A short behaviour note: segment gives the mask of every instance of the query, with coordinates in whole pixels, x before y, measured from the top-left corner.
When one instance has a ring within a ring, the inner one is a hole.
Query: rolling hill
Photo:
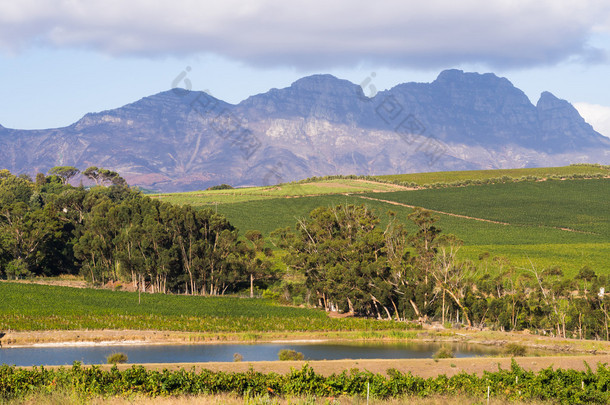
[[[501,182],[488,184],[411,189],[390,184],[356,179],[321,179],[266,187],[170,194],[152,195],[165,201],[210,208],[225,215],[242,233],[250,229],[258,229],[267,236],[275,229],[288,226],[294,227],[297,219],[305,217],[316,207],[340,204],[364,204],[376,212],[383,224],[387,222],[387,211],[394,211],[399,219],[409,225],[406,219],[414,205],[434,211],[439,218],[438,226],[446,233],[454,234],[464,241],[461,256],[477,261],[482,253],[507,257],[519,268],[559,266],[567,273],[574,276],[583,265],[610,275],[610,265],[607,261],[610,251],[610,209],[606,203],[610,184],[607,168],[595,168],[591,166],[571,166],[555,168],[526,169],[515,172],[510,170],[487,173],[499,178],[513,174],[515,179],[530,176],[531,180]],[[429,175],[429,186],[441,182],[449,183],[470,178],[482,179],[486,172],[442,172]],[[531,177],[537,174],[558,177],[544,181]],[[596,178],[560,180],[580,176],[590,176]]]

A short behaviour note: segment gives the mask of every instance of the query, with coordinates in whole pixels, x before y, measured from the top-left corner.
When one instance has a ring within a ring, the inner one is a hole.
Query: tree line
[[[488,326],[511,331],[524,330],[564,337],[609,339],[609,314],[610,300],[604,292],[609,279],[584,266],[574,278],[566,277],[559,267],[517,269],[505,258],[481,254],[477,263],[457,257],[462,242],[452,235],[444,235],[436,225],[438,218],[429,211],[417,207],[408,217],[417,230],[409,234],[400,220],[390,211],[387,226],[381,227],[379,218],[365,206],[341,205],[335,207],[320,207],[311,212],[309,218],[298,221],[294,229],[287,228],[275,231],[272,236],[277,246],[287,250],[286,263],[305,277],[305,284],[310,295],[309,302],[323,308],[372,317],[409,321],[450,323],[482,328]]]
[[[38,174],[34,181],[26,176],[16,176],[5,170],[0,170],[0,274],[4,279],[79,273],[92,283],[127,282],[141,292],[219,295],[249,290],[251,296],[258,290],[287,303],[309,305],[363,316],[407,321],[452,323],[478,327],[490,326],[506,330],[528,330],[566,337],[610,339],[609,312],[610,301],[601,289],[607,285],[608,278],[584,266],[574,278],[565,277],[558,267],[515,269],[507,259],[483,253],[476,262],[460,259],[458,255],[462,242],[454,236],[443,234],[437,225],[438,218],[424,209],[415,209],[406,219],[416,231],[407,232],[405,221],[390,212],[387,224],[382,227],[380,218],[365,206],[347,205],[317,208],[291,228],[277,229],[266,240],[258,230],[248,230],[242,237],[225,217],[207,209],[198,209],[161,202],[128,187],[118,174],[98,168],[87,173],[98,176],[98,185],[88,189],[68,184],[76,172],[69,168],[53,168],[47,175]]]
[[[235,291],[240,286],[249,283],[253,294],[254,281],[267,266],[269,251],[264,249],[260,232],[249,231],[244,238],[238,238],[238,232],[224,217],[209,210],[196,210],[189,206],[182,207],[158,201],[127,187],[123,179],[114,172],[96,168],[88,173],[97,176],[99,185],[89,188],[70,186],[68,180],[75,175],[75,170],[66,171],[61,168],[50,169],[49,175],[37,174],[35,182],[26,176],[15,176],[6,170],[0,171],[0,271],[5,278],[21,278],[35,276],[53,276],[63,274],[80,274],[94,284],[104,284],[110,281],[129,281],[139,290],[193,294],[208,294],[217,295]]]

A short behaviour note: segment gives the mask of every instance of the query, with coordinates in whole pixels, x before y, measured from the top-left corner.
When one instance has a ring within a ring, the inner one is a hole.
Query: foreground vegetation
[[[296,396],[306,396],[320,398],[335,398],[344,396],[363,399],[368,395],[374,398],[396,398],[467,395],[482,401],[488,397],[515,400],[547,400],[553,403],[580,404],[596,403],[603,404],[610,402],[610,368],[604,365],[598,365],[597,369],[584,371],[545,369],[537,373],[526,371],[513,362],[511,369],[485,373],[481,376],[463,373],[450,377],[444,375],[426,379],[408,373],[404,374],[392,369],[387,371],[387,376],[354,370],[327,377],[317,374],[307,365],[286,375],[258,373],[252,370],[245,373],[230,373],[202,370],[152,371],[138,365],[120,372],[115,366],[107,372],[95,366],[83,367],[76,362],[71,368],[47,369],[43,368],[23,369],[7,366],[0,366],[0,398],[5,400],[28,397],[34,394],[59,392],[72,393],[83,398],[137,395],[153,397],[164,397],[172,395],[214,395],[226,393],[255,398],[263,395],[278,398]]]
[[[281,398],[267,394],[257,396],[243,397],[233,394],[219,394],[217,395],[187,395],[163,397],[155,397],[154,404],[160,405],[184,405],[188,404],[207,405],[313,405],[317,404],[336,405],[342,405],[367,404],[366,398],[345,396],[337,398],[319,398],[312,396],[285,397]],[[51,393],[41,393],[29,395],[25,397],[7,401],[8,405],[81,405],[85,400],[79,396],[72,393],[55,391]],[[457,405],[481,403],[481,399],[468,395],[459,395],[443,396],[436,395],[427,397],[408,397],[409,405]],[[117,397],[99,396],[86,399],[86,403],[93,405],[130,405],[151,404],[151,398],[141,395],[132,395],[127,397],[123,396]],[[489,402],[490,405],[550,405],[551,401],[513,400],[492,397]],[[368,405],[404,405],[405,397],[380,399],[369,398]]]

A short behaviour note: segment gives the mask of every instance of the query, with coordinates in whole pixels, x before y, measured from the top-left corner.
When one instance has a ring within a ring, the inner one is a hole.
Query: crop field
[[[436,172],[374,176],[383,181],[414,183],[420,185],[428,185],[436,183],[450,183],[468,180],[482,180],[506,176],[515,179],[531,176],[542,178],[546,178],[554,176],[562,176],[599,175],[610,176],[610,166],[605,166],[582,164],[584,165],[573,165],[561,167],[541,168],[505,169],[489,170],[458,171],[442,172]]]
[[[330,319],[324,311],[301,308],[282,306],[268,300],[231,297],[205,297],[157,294],[142,294],[139,305],[137,293],[1,282],[0,287],[0,330],[61,330],[104,329],[157,330],[203,332],[267,332],[320,331],[360,331],[404,329],[404,324],[356,318]]]
[[[243,233],[248,230],[257,229],[267,236],[275,229],[295,226],[297,219],[306,217],[310,211],[319,206],[331,206],[339,204],[365,204],[379,216],[383,227],[387,222],[387,212],[391,210],[414,231],[407,219],[413,205],[436,211],[439,218],[438,225],[444,232],[454,234],[465,242],[460,255],[476,261],[481,253],[487,252],[494,256],[505,256],[518,268],[560,266],[566,275],[574,275],[585,265],[603,274],[610,274],[610,203],[610,178],[582,179],[510,182],[475,186],[410,190],[389,184],[353,179],[324,179],[303,183],[291,183],[276,186],[157,195],[152,196],[170,202],[211,208],[227,216],[230,222]],[[517,179],[529,176],[547,178],[610,175],[610,166],[573,165],[564,167],[428,173],[377,177],[383,181],[397,181],[417,183],[421,185],[496,178],[506,176]]]
[[[555,181],[496,184],[483,186],[402,192],[382,193],[370,196],[375,198],[424,207],[430,209],[508,223],[512,225],[529,225],[570,229],[602,236],[610,240],[610,205],[607,200],[610,195],[610,179],[592,179],[594,180]]]
[[[217,204],[227,204],[251,201],[272,200],[279,198],[285,198],[334,194],[357,193],[389,191],[395,191],[403,188],[394,185],[354,179],[334,179],[308,183],[287,183],[274,186],[241,188],[220,190],[210,190],[181,193],[161,194],[151,194],[150,197],[177,204],[183,205],[188,204],[192,206],[213,206]]]
[[[269,200],[217,205],[217,211],[226,215],[241,232],[251,229],[258,229],[266,235],[280,227],[294,226],[298,218],[305,218],[310,211],[319,206],[330,206],[338,204],[365,204],[380,217],[382,227],[387,223],[387,212],[391,210],[414,231],[406,219],[412,210],[409,206],[419,206],[440,212],[438,226],[446,233],[453,233],[465,242],[461,252],[463,257],[476,260],[481,253],[487,252],[495,256],[506,256],[516,266],[529,269],[533,263],[538,269],[556,265],[563,268],[566,275],[575,275],[582,266],[587,265],[601,273],[610,274],[610,213],[607,197],[610,193],[610,179],[581,180],[507,183],[479,186],[342,195],[329,195],[295,198],[277,198]]]

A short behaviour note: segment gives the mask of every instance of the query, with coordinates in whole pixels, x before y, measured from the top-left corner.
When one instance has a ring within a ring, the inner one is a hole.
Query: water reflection
[[[278,352],[282,349],[291,349],[303,353],[306,360],[373,359],[393,359],[430,358],[441,347],[441,343],[383,343],[375,342],[339,343],[326,342],[316,343],[214,344],[180,345],[150,345],[54,347],[34,348],[8,348],[0,349],[0,364],[12,364],[20,366],[45,365],[71,365],[75,360],[87,364],[106,364],[106,358],[110,353],[119,352],[127,354],[129,363],[177,363],[200,362],[231,362],[235,353],[241,354],[244,361],[278,360]],[[469,357],[493,355],[498,353],[498,349],[483,346],[460,344],[443,344],[450,346],[456,357]]]

